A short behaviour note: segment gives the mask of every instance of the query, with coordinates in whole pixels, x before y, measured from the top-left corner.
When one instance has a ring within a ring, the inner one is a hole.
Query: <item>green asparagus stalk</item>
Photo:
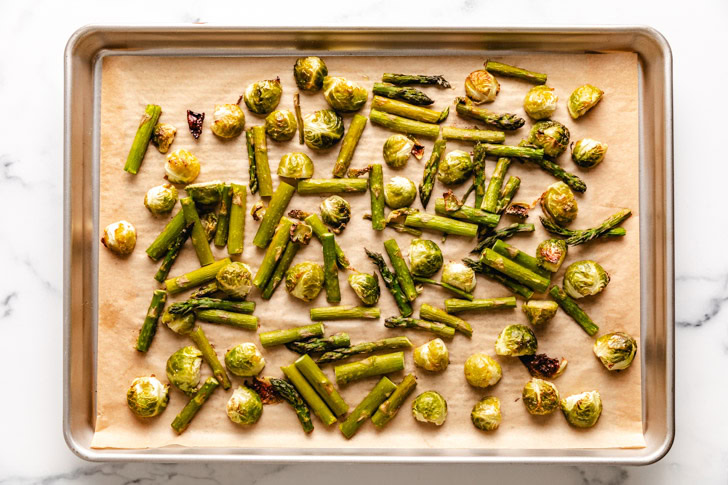
[[[187,224],[185,221],[184,211],[180,210],[170,221],[163,230],[146,250],[147,256],[154,261],[158,261],[161,258],[166,255],[170,247],[183,231]]]
[[[259,323],[258,317],[252,315],[232,312],[224,310],[214,309],[204,309],[195,312],[197,319],[206,322],[220,324],[229,326],[245,330],[257,330]]]
[[[168,309],[169,313],[174,314],[187,314],[194,311],[214,309],[237,313],[250,314],[254,312],[256,305],[254,301],[232,301],[206,297],[194,298],[184,301],[172,304]]]
[[[550,283],[550,279],[542,276],[499,254],[487,247],[481,255],[481,261],[492,268],[508,276],[539,293],[543,293],[547,291]]]
[[[270,383],[276,396],[277,396],[293,407],[305,433],[309,433],[313,431],[314,427],[310,415],[308,407],[299,393],[293,385],[283,379],[269,378]]]
[[[262,298],[267,300],[271,298],[276,288],[284,278],[287,271],[301,246],[299,243],[292,241],[288,241],[282,254],[276,265],[273,273],[266,284],[263,292],[262,293]]]
[[[257,170],[255,156],[255,145],[254,140],[253,133],[252,129],[245,131],[246,137],[246,145],[249,163],[249,186],[251,194],[255,194],[258,190],[258,185]]]
[[[451,86],[448,81],[445,80],[443,76],[437,75],[410,75],[390,73],[384,73],[382,77],[382,81],[388,83],[399,86],[415,84],[424,85],[434,85],[441,88],[450,88]]]
[[[339,284],[337,263],[336,262],[335,239],[333,234],[330,233],[322,235],[321,240],[323,248],[324,270],[324,286],[326,293],[327,302],[332,303],[337,303],[341,301],[341,297]]]
[[[463,97],[457,97],[455,103],[457,113],[464,117],[477,120],[489,125],[495,126],[503,130],[515,130],[521,127],[525,124],[525,119],[511,113],[497,114],[486,109],[475,106],[470,99]]]
[[[190,296],[191,299],[204,298],[209,297],[220,291],[218,286],[216,280],[213,279],[213,281],[199,288],[191,293]]]
[[[505,133],[501,131],[497,131],[461,128],[450,126],[444,126],[442,129],[442,137],[446,140],[457,140],[469,142],[496,143],[503,143],[505,140]]]
[[[366,191],[368,183],[366,179],[350,178],[337,178],[335,179],[312,179],[299,181],[297,190],[300,195],[331,194],[362,192]]]
[[[452,315],[441,309],[425,303],[423,303],[420,308],[420,318],[426,320],[442,323],[471,338],[473,332],[472,326],[466,321]]]
[[[492,213],[497,213],[500,195],[505,176],[510,164],[510,159],[503,157],[498,159],[498,161],[494,170],[486,191],[483,205],[483,209]]]
[[[336,416],[343,416],[349,409],[349,405],[345,402],[336,389],[333,384],[313,360],[309,355],[305,354],[295,361],[295,366],[324,401]]]
[[[304,127],[302,114],[300,106],[300,94],[295,92],[294,99],[294,109],[297,125],[298,134],[299,140],[299,144],[302,145],[304,144]]]
[[[545,84],[547,80],[547,75],[545,74],[539,73],[497,62],[489,60],[487,60],[485,64],[485,70],[493,74],[521,79],[537,85]]]
[[[339,428],[343,435],[348,439],[352,438],[363,424],[376,412],[378,408],[398,387],[386,377],[382,377],[378,383],[344,421],[340,423]]]
[[[400,371],[404,369],[404,354],[402,351],[393,353],[380,355],[374,355],[360,361],[338,365],[334,367],[337,385],[341,385],[365,378]]]
[[[333,177],[338,178],[345,177],[357,145],[369,118],[356,114],[352,119],[347,132],[342,141],[341,147],[333,170]]]
[[[583,244],[603,236],[622,236],[627,233],[621,228],[616,227],[630,217],[632,213],[630,209],[624,209],[612,215],[596,227],[584,230],[571,230],[562,228],[550,220],[541,217],[541,222],[545,229],[549,232],[567,237],[566,241],[567,245],[578,245]],[[617,229],[622,229],[622,231],[617,231]]]
[[[417,384],[416,378],[414,374],[408,374],[396,388],[392,394],[385,401],[380,404],[371,419],[373,424],[378,428],[382,428],[390,421],[394,418],[406,399],[414,390]]]
[[[193,225],[188,225],[183,230],[171,244],[154,278],[160,283],[164,282],[168,276],[172,266],[178,257],[182,247],[191,233]]]
[[[296,367],[294,363],[289,365],[281,367],[281,370],[288,379],[298,391],[303,398],[321,421],[327,426],[329,426],[338,420],[327,406]]]
[[[504,240],[510,238],[519,233],[532,232],[536,229],[533,224],[524,224],[514,223],[504,228],[493,232],[478,243],[478,245],[470,252],[475,253],[479,253],[487,247],[492,247],[497,240]]]
[[[420,319],[400,317],[390,317],[385,320],[385,327],[390,328],[406,328],[430,332],[442,338],[452,338],[455,333],[455,329],[453,328],[438,322],[433,322]]]
[[[500,216],[497,214],[473,207],[465,205],[460,206],[460,208],[454,211],[447,210],[446,203],[444,198],[437,198],[435,204],[435,211],[437,215],[465,221],[470,223],[492,227],[497,226],[500,220]]]
[[[540,158],[531,158],[520,156],[519,161],[524,162],[524,158],[528,161],[536,164],[544,171],[567,184],[570,188],[576,192],[582,193],[586,191],[587,187],[585,183],[576,175],[568,172],[556,163],[544,157]],[[524,148],[536,149],[534,145],[529,145],[525,140],[520,142],[519,147]]]
[[[503,188],[502,192],[498,201],[497,212],[499,214],[503,213],[510,203],[513,197],[518,190],[521,182],[520,178],[514,176],[510,176],[506,184]]]
[[[538,262],[538,259],[506,243],[501,240],[497,240],[492,248],[495,252],[510,259],[524,267],[536,273],[545,278],[550,278],[551,274],[549,271],[541,267]]]
[[[475,198],[474,207],[479,209],[483,207],[483,201],[486,193],[485,180],[486,154],[478,142],[474,147],[473,158],[473,164],[474,182],[472,188],[475,192]],[[463,199],[463,200],[467,200],[467,194]]]
[[[228,254],[233,255],[238,254],[242,254],[244,247],[244,240],[247,192],[245,186],[233,182],[230,186],[230,211],[228,221],[227,240]],[[219,219],[218,224],[221,224]]]
[[[582,327],[587,334],[594,336],[599,330],[599,328],[575,301],[570,297],[558,286],[553,286],[549,292],[550,295],[568,315]]]
[[[438,171],[439,165],[446,147],[446,140],[442,139],[438,139],[434,144],[432,153],[430,158],[425,166],[424,171],[423,179],[419,187],[419,193],[423,208],[426,208],[433,190],[435,181],[435,177]]]
[[[462,298],[473,300],[473,295],[447,283],[423,277],[413,276],[414,282],[421,284],[427,284],[439,286]]]
[[[528,300],[532,297],[534,293],[530,288],[503,274],[493,269],[481,262],[468,258],[464,258],[462,261],[477,273],[487,277],[499,283],[514,293]]]
[[[386,350],[411,349],[413,345],[407,337],[403,336],[393,337],[371,342],[366,342],[355,345],[325,352],[315,361],[319,364],[323,364],[345,359],[354,355],[376,352]]]
[[[253,243],[257,248],[266,248],[270,243],[277,226],[296,190],[293,186],[285,182],[281,181],[272,197],[254,238]]]
[[[351,346],[349,334],[345,333],[337,333],[337,334],[324,338],[315,338],[304,341],[291,342],[285,345],[288,349],[299,354],[320,353],[326,352],[337,349]]]
[[[194,202],[190,197],[180,199],[185,219],[187,225],[193,225],[191,235],[191,239],[201,266],[205,266],[215,262],[210,248],[206,233],[203,227],[196,209]]]
[[[354,319],[378,319],[380,316],[380,309],[377,307],[367,307],[344,305],[339,306],[335,306],[315,308],[310,309],[310,320],[317,321],[347,320]]]
[[[218,224],[214,239],[214,243],[216,247],[225,247],[227,243],[229,228],[229,221],[230,209],[232,202],[232,195],[231,186],[228,184],[223,184],[221,191],[221,197],[220,208],[218,214]]]
[[[426,137],[427,138],[437,138],[440,132],[440,128],[438,124],[429,123],[413,120],[392,114],[383,112],[372,108],[369,115],[369,119],[374,123],[390,130],[410,135]]]
[[[583,237],[583,232],[588,230],[571,230],[560,226],[548,218],[540,217],[541,222],[544,228],[548,232],[568,239],[574,236],[578,236]],[[626,230],[621,227],[614,227],[597,237],[622,237],[626,235]],[[612,217],[616,217],[619,213],[609,217],[605,222],[609,221]]]
[[[456,314],[467,311],[488,311],[515,308],[516,306],[516,301],[515,297],[505,297],[501,298],[475,299],[471,301],[453,298],[445,300],[446,312],[450,314]]]
[[[147,352],[156,333],[159,318],[165,305],[167,298],[167,292],[163,290],[155,290],[144,321],[139,333],[136,345],[136,349],[141,352]]]
[[[310,214],[303,220],[312,227],[314,235],[321,241],[324,234],[331,234],[323,222],[317,214]],[[348,259],[341,248],[338,243],[335,243],[336,261],[340,269],[347,269],[350,264]]]
[[[267,143],[265,130],[264,126],[255,126],[251,128],[253,137],[255,157],[256,173],[259,192],[262,197],[268,197],[273,195],[272,180],[267,151]]]
[[[176,294],[191,288],[207,283],[215,278],[219,270],[231,262],[230,258],[224,258],[213,263],[207,266],[202,267],[180,276],[168,279],[164,283],[169,294]]]
[[[142,162],[153,134],[154,128],[157,124],[162,111],[160,106],[149,104],[146,107],[136,133],[124,167],[125,171],[133,175],[137,174]]]
[[[408,299],[398,282],[394,274],[390,271],[381,254],[368,251],[365,247],[365,251],[368,257],[375,263],[386,286],[389,290],[395,300],[401,315],[405,317],[410,316],[413,311]]]
[[[483,143],[481,148],[485,150],[487,155],[501,157],[517,158],[531,160],[542,160],[544,157],[544,153],[542,149],[522,146],[514,146],[494,144],[487,143]]]
[[[427,106],[432,104],[435,102],[421,91],[410,87],[401,87],[383,83],[375,83],[372,89],[373,95],[382,96],[392,99],[397,99],[418,106]]]
[[[412,276],[403,257],[400,249],[395,239],[391,239],[384,242],[384,246],[394,270],[395,275],[399,284],[409,301],[414,301],[418,295]]]
[[[446,234],[460,235],[468,237],[473,237],[477,235],[478,225],[445,217],[424,213],[415,213],[407,216],[405,222],[405,226],[414,227],[424,229],[428,229],[442,232]]]
[[[412,120],[428,123],[440,123],[446,119],[449,113],[449,108],[445,108],[442,112],[419,106],[413,105],[405,102],[374,95],[370,109],[400,116]]]
[[[293,221],[283,215],[276,229],[275,233],[268,246],[259,268],[253,280],[253,285],[260,289],[264,289],[275,269],[276,265],[282,256],[290,239],[290,230],[293,225]]]
[[[195,344],[202,354],[203,359],[205,360],[212,370],[215,377],[223,387],[226,390],[230,388],[231,384],[226,372],[217,355],[212,345],[209,341],[202,328],[203,327],[198,326],[188,335]]]
[[[305,340],[312,337],[322,337],[324,334],[324,325],[321,323],[302,326],[259,333],[259,338],[262,345],[267,348],[279,345],[283,345],[291,342]]]
[[[197,413],[220,384],[214,377],[208,377],[205,382],[179,413],[172,422],[171,427],[179,434],[183,433],[187,428]]]
[[[371,203],[371,211],[372,229],[379,231],[383,230],[386,226],[384,212],[384,207],[385,203],[384,199],[383,182],[383,172],[381,164],[372,164],[370,173],[369,174],[369,188]]]

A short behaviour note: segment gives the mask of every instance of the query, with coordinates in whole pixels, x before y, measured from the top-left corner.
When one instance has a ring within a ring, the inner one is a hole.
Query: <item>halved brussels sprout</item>
[[[561,400],[560,405],[567,422],[573,426],[581,428],[588,428],[593,426],[597,423],[602,411],[602,403],[599,391],[593,390],[574,395],[569,396]]]
[[[104,246],[114,253],[123,256],[130,254],[134,250],[136,243],[136,231],[134,226],[127,221],[123,220],[109,224],[105,227],[101,242]]]
[[[238,345],[228,350],[224,358],[227,369],[233,374],[240,377],[250,377],[258,375],[266,365],[265,359],[255,344],[250,342],[246,342]]]
[[[437,177],[440,182],[446,185],[456,185],[460,184],[469,178],[473,169],[473,164],[471,156],[468,152],[461,150],[453,150],[445,155],[439,165]]]
[[[414,182],[404,177],[396,176],[391,178],[389,182],[384,187],[384,196],[386,205],[392,209],[397,209],[410,206],[415,200],[417,193],[417,188]]]
[[[323,86],[324,79],[328,74],[328,70],[326,65],[323,60],[318,57],[310,56],[311,57],[298,58],[294,65],[294,75],[295,81],[299,89],[310,92],[315,92],[321,90]]]
[[[323,222],[332,228],[332,232],[339,234],[345,227],[351,218],[351,208],[349,203],[344,199],[336,194],[323,200],[320,205],[321,218]]]
[[[533,378],[526,383],[522,392],[522,400],[528,412],[533,415],[548,415],[559,409],[560,403],[559,393],[555,385],[545,380],[537,378]]]
[[[637,343],[633,337],[623,332],[615,332],[603,335],[596,340],[593,347],[594,353],[608,370],[613,371],[620,371],[628,368],[633,362],[637,349]]]
[[[152,137],[152,143],[157,146],[159,153],[166,153],[173,142],[176,135],[176,127],[170,124],[164,123],[158,123],[154,129]]]
[[[604,92],[598,88],[592,85],[586,84],[576,89],[570,96],[568,103],[568,109],[569,113],[574,120],[582,116],[591,109],[598,104],[602,97]]]
[[[495,385],[502,378],[502,370],[499,363],[485,353],[477,353],[469,356],[464,365],[464,373],[467,381],[472,387],[484,388]]]
[[[388,166],[392,168],[401,168],[405,167],[415,145],[415,140],[403,134],[393,134],[385,142],[383,148],[383,157]]]
[[[414,349],[413,354],[415,365],[432,372],[438,372],[446,370],[449,364],[449,352],[445,343],[440,338],[436,338]]]
[[[572,145],[572,150],[571,157],[575,164],[583,168],[591,168],[601,163],[604,159],[608,148],[607,144],[589,138],[585,138]]]
[[[541,198],[541,204],[542,208],[546,214],[548,216],[559,225],[566,225],[572,222],[578,216],[578,205],[573,192],[564,182],[558,182],[548,187],[546,191]]]
[[[195,316],[194,312],[184,313],[170,313],[168,309],[164,311],[164,312],[161,318],[161,322],[176,334],[183,335],[189,334],[195,328]]]
[[[567,255],[568,247],[565,241],[560,239],[548,239],[539,244],[536,251],[536,255],[539,265],[548,271],[554,273],[558,271]]]
[[[470,73],[465,80],[465,91],[468,98],[472,100],[475,104],[479,104],[493,102],[500,90],[500,86],[496,78],[490,72],[483,70],[477,70]]]
[[[229,139],[237,137],[243,132],[245,124],[245,116],[243,110],[236,104],[216,104],[214,109],[213,122],[211,128],[212,132],[220,138]]]
[[[412,412],[413,416],[417,421],[434,424],[438,426],[442,425],[445,421],[447,416],[447,405],[446,401],[442,395],[435,391],[427,391],[420,394],[413,400],[412,407]]]
[[[371,274],[357,272],[349,275],[348,280],[349,284],[363,304],[367,306],[373,306],[379,301],[380,295],[380,287],[378,282],[378,278],[375,273]]]
[[[154,376],[135,378],[127,392],[127,403],[130,410],[136,415],[140,417],[153,417],[162,413],[166,408],[169,401],[169,386],[163,384]]]
[[[507,356],[514,356],[535,355],[537,348],[537,340],[535,335],[529,327],[518,324],[512,324],[504,328],[496,339],[495,346],[496,355]]]
[[[298,152],[294,152],[283,155],[278,166],[277,173],[279,176],[297,179],[307,179],[312,177],[314,169],[313,163],[309,156],[304,153]]]
[[[563,283],[564,291],[570,296],[575,299],[579,299],[588,296],[593,296],[598,294],[605,289],[610,280],[609,274],[597,262],[590,260],[584,260],[575,262],[569,265],[565,271]]]
[[[233,393],[227,403],[226,408],[227,414],[229,418],[233,423],[241,425],[251,425],[256,423],[262,414],[263,408],[263,403],[258,393],[251,389],[246,387],[240,386]]]
[[[286,290],[293,296],[307,302],[316,298],[323,287],[324,275],[322,267],[318,264],[311,262],[301,262],[290,268],[286,273]]]
[[[547,323],[554,317],[559,307],[556,302],[549,300],[528,300],[522,304],[522,311],[526,314],[527,318],[532,325],[537,326],[545,325]]]
[[[410,270],[413,275],[423,277],[430,277],[439,271],[443,264],[443,257],[442,252],[438,245],[432,241],[423,239],[413,239],[410,244],[409,252]]]
[[[468,293],[472,293],[477,283],[475,273],[473,269],[461,262],[450,261],[444,265],[441,276],[441,281],[456,287]]]
[[[170,383],[176,387],[185,394],[191,397],[196,392],[200,381],[200,374],[202,359],[202,352],[193,346],[186,346],[173,353],[168,359],[166,365],[166,373]]]
[[[244,94],[244,100],[246,105],[253,113],[262,115],[270,113],[276,108],[280,101],[282,93],[282,86],[278,77],[274,80],[266,80],[253,83],[248,86]]]
[[[239,262],[231,262],[219,270],[216,276],[217,283],[220,290],[230,297],[237,299],[245,299],[249,293],[253,285],[252,281],[253,277],[250,268],[247,264]]]
[[[529,116],[535,120],[541,120],[549,118],[556,110],[558,98],[554,93],[554,89],[544,85],[539,85],[530,89],[524,99],[524,109]]]
[[[305,143],[309,148],[317,150],[323,150],[331,148],[339,142],[344,134],[344,126],[342,117],[333,110],[326,109],[317,111],[304,117],[303,123],[304,129],[304,139]]]
[[[550,157],[557,157],[563,153],[569,145],[570,133],[567,127],[556,121],[549,120],[547,121],[539,121],[532,126],[527,141],[531,144],[544,149],[544,154]]]
[[[194,181],[200,173],[200,161],[191,153],[185,149],[178,149],[168,155],[165,164],[166,177],[171,183],[188,184]]]
[[[499,399],[495,397],[486,397],[475,404],[471,412],[471,421],[476,428],[485,431],[493,431],[497,429],[501,422],[501,408]]]
[[[326,100],[333,109],[340,112],[352,112],[357,111],[366,103],[368,96],[367,90],[355,82],[346,79],[342,77],[325,76],[323,84],[323,93]]]
[[[178,200],[178,190],[172,185],[168,183],[162,185],[156,186],[149,189],[144,198],[144,205],[153,215],[160,215],[167,214],[172,211]]]
[[[205,207],[210,207],[218,204],[220,200],[223,183],[218,180],[216,181],[206,182],[194,184],[190,184],[185,187],[185,190],[197,205]]]
[[[281,142],[291,140],[294,136],[297,130],[297,122],[294,114],[289,110],[277,110],[270,113],[265,119],[265,132],[272,140]]]

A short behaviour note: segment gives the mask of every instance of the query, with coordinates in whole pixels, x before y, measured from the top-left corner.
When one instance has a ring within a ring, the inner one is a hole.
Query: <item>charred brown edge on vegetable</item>
[[[187,112],[187,119],[188,125],[190,132],[197,141],[202,132],[203,121],[205,117],[205,113],[196,113],[188,109]]]

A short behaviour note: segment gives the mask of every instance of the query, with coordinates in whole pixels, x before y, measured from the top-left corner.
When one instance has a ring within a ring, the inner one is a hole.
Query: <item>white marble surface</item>
[[[685,2],[583,1],[549,2],[495,2],[424,0],[419,2],[359,1],[356,6],[344,7],[345,1],[332,1],[301,11],[298,2],[277,0],[274,17],[266,10],[272,2],[207,2],[180,0],[166,4],[130,0],[98,6],[95,2],[0,2],[0,44],[3,52],[0,65],[0,180],[1,229],[0,328],[6,348],[3,353],[5,396],[0,402],[0,484],[253,483],[257,484],[312,483],[448,483],[482,483],[489,479],[503,483],[634,484],[728,483],[728,455],[725,372],[728,362],[728,337],[723,304],[728,300],[728,254],[725,250],[725,181],[728,174],[722,143],[726,138],[723,115],[728,109],[728,97],[722,94],[728,74],[724,48],[728,43],[728,4],[723,0]],[[246,25],[469,25],[629,23],[649,24],[662,32],[672,45],[675,61],[675,148],[677,283],[677,437],[671,452],[656,465],[637,468],[598,467],[468,466],[158,465],[136,464],[89,464],[69,452],[61,434],[62,355],[62,219],[63,47],[77,27],[90,23],[176,23],[197,21]]]

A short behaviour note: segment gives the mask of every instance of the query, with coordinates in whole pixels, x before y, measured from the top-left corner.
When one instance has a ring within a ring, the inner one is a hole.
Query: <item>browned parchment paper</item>
[[[592,353],[593,340],[561,310],[547,328],[537,331],[540,352],[570,360],[566,373],[554,381],[563,396],[597,388],[601,393],[605,409],[597,426],[589,430],[572,429],[559,412],[547,417],[530,417],[519,398],[529,375],[517,358],[496,357],[503,367],[503,378],[496,386],[483,390],[470,387],[463,377],[463,363],[469,355],[480,350],[494,356],[494,338],[507,323],[528,323],[520,308],[506,312],[463,314],[475,329],[471,340],[459,334],[448,343],[452,363],[443,374],[431,374],[414,367],[410,351],[406,353],[406,371],[418,374],[418,387],[397,417],[381,433],[367,423],[351,441],[345,440],[335,425],[328,429],[314,417],[316,430],[306,437],[287,403],[266,407],[259,423],[246,429],[230,422],[224,411],[230,393],[219,388],[183,435],[176,436],[169,424],[188,399],[173,388],[169,408],[158,418],[140,421],[127,408],[124,395],[133,377],[154,374],[166,382],[165,363],[169,355],[190,342],[160,327],[148,354],[139,354],[133,347],[156,283],[153,277],[157,267],[143,252],[169,219],[153,217],[143,206],[145,191],[163,182],[165,157],[151,145],[137,177],[121,170],[145,104],[156,103],[163,107],[162,121],[176,125],[179,133],[171,149],[188,148],[202,160],[202,171],[197,181],[249,179],[244,137],[222,142],[209,130],[214,103],[234,103],[250,82],[280,76],[284,87],[281,109],[291,109],[296,88],[292,75],[293,58],[199,58],[107,57],[103,62],[101,117],[100,227],[121,219],[131,221],[139,231],[136,251],[125,260],[99,248],[99,296],[97,414],[94,448],[142,448],[174,445],[249,448],[593,448],[642,447],[640,351],[634,365],[622,374],[608,373]],[[591,171],[579,170],[565,153],[559,162],[585,180],[589,190],[578,198],[580,209],[574,228],[592,227],[620,208],[630,207],[634,214],[624,225],[628,232],[625,238],[571,248],[566,264],[581,259],[597,259],[611,275],[612,281],[604,294],[580,302],[603,332],[622,330],[640,338],[638,160],[638,75],[636,54],[617,54],[506,56],[501,60],[546,73],[560,100],[554,119],[566,123],[574,141],[589,136],[610,144],[606,162]],[[345,76],[369,88],[385,72],[445,74],[455,89],[425,88],[439,110],[452,104],[454,98],[464,94],[463,81],[469,72],[482,68],[484,57],[351,57],[325,56],[330,74]],[[370,210],[368,193],[347,196],[355,216],[338,240],[356,269],[372,272],[373,268],[361,246],[383,252],[382,241],[394,237],[406,255],[411,237],[389,230],[376,234],[360,216]],[[253,292],[262,331],[309,323],[308,308],[326,305],[324,292],[308,306],[279,287],[271,301],[264,302]],[[383,319],[398,312],[391,296],[383,286],[380,303],[382,319],[326,323],[327,334],[346,330],[355,343],[404,333],[383,327]],[[448,421],[440,428],[414,422],[409,410],[414,394],[435,389],[448,399]],[[269,158],[275,186],[278,161],[285,152],[304,151],[315,161],[315,178],[329,178],[339,147],[319,154],[294,141],[283,143],[269,142]],[[581,120],[570,120],[565,103],[572,90],[588,81],[606,91],[602,103]],[[471,426],[470,409],[483,396],[496,395],[502,402],[503,423],[496,432],[484,433]],[[524,180],[515,201],[534,201],[554,179],[537,168],[514,162],[508,172]],[[368,123],[351,164],[353,168],[381,161],[382,145],[391,132]],[[502,77],[499,97],[487,108],[500,112],[514,112],[524,116],[522,101],[531,84]],[[247,340],[259,343],[255,333],[203,323],[221,358],[230,347]],[[267,363],[262,375],[282,376],[279,368],[297,357],[285,348],[263,350]],[[422,139],[427,149],[423,162],[411,158],[405,169],[395,171],[385,166],[385,181],[398,174],[419,182],[433,141]],[[457,260],[467,256],[476,241],[452,235],[442,247],[446,259]],[[264,252],[251,245],[257,225],[248,214],[243,260],[256,269]],[[539,208],[528,218],[538,226],[536,234],[516,237],[509,242],[531,253],[547,235],[538,222]],[[342,396],[354,408],[379,378],[372,378],[342,387]],[[187,130],[186,109],[207,113],[202,136],[196,142]],[[171,273],[177,275],[199,267],[194,251],[188,242]],[[479,276],[476,298],[509,296],[508,290]],[[424,301],[441,307],[448,293],[428,286],[414,304],[415,312]],[[315,212],[322,197],[295,195],[289,207]],[[321,245],[314,239],[294,260],[322,261]],[[303,113],[326,107],[322,94],[302,94]],[[342,304],[358,303],[341,272]],[[416,346],[434,338],[431,334],[405,330]],[[475,123],[456,116],[453,106],[447,123],[468,128]],[[531,122],[506,138],[513,145],[527,134]],[[246,111],[247,127],[262,123],[264,119]],[[466,143],[448,142],[447,150],[473,148]],[[437,183],[429,210],[446,188]],[[495,163],[489,159],[486,170],[489,179]],[[248,208],[260,197],[248,196]],[[440,234],[424,235],[439,243]],[[323,369],[333,379],[332,364]],[[561,284],[563,270],[552,279]],[[405,373],[389,376],[397,383]],[[227,254],[213,247],[217,258]],[[203,364],[203,380],[210,372]],[[461,196],[467,184],[455,190]]]

